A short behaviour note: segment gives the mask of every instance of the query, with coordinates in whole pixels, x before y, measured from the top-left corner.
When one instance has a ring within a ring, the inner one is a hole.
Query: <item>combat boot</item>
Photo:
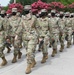
[[[62,52],[63,52],[64,46],[62,44],[61,47],[59,51]]]
[[[8,49],[7,53],[10,53],[11,49],[8,47],[6,48]]]
[[[2,57],[3,63],[2,61],[1,66],[5,66],[7,63],[7,59],[6,61],[5,57]]]
[[[32,64],[28,64],[25,72],[27,74],[31,73],[31,70]]]
[[[53,49],[53,51],[51,57],[54,57],[57,52],[57,49]]]
[[[18,47],[21,48],[23,47],[22,44]]]
[[[16,63],[17,61],[17,55],[15,53],[14,56],[12,60],[12,63]]]
[[[36,64],[36,62],[34,58],[31,66],[32,69]]]
[[[19,50],[18,55],[18,59],[21,59],[22,54]]]
[[[44,53],[43,56],[41,63],[45,63],[48,58],[48,53]]]
[[[67,42],[67,48],[70,48],[70,42]]]

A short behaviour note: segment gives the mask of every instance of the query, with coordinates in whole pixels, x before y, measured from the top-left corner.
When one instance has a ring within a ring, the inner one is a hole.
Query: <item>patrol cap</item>
[[[70,14],[70,12],[66,12],[65,15],[65,16],[69,16]]]
[[[60,14],[64,14],[64,12],[60,11]]]
[[[51,13],[56,13],[56,10],[51,10]]]
[[[1,10],[1,14],[5,14],[7,12],[5,10]]]
[[[12,12],[17,12],[17,8],[12,8]]]
[[[31,9],[31,5],[25,5],[24,8],[24,10],[30,10]]]
[[[42,9],[41,12],[42,13],[43,12],[47,12],[47,10],[46,9]]]
[[[74,13],[69,14],[72,15],[74,16]]]

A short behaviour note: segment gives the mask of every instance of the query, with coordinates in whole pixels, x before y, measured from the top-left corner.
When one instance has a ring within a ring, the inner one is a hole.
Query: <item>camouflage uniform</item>
[[[35,52],[37,41],[37,35],[35,27],[36,23],[36,17],[31,14],[32,13],[27,13],[23,18],[22,23],[23,21],[23,35],[22,39],[23,37],[23,42],[25,45],[27,57],[27,67],[26,72],[27,74],[31,72],[31,68],[34,67],[35,63],[36,65],[35,58]],[[25,7],[25,11],[27,8],[29,12],[29,8],[31,8],[30,5],[26,5]]]
[[[42,48],[43,58],[41,62],[42,63],[46,62],[46,58],[45,60],[43,59],[47,57],[48,59],[48,51],[47,46],[49,42],[49,30],[48,32],[49,26],[49,21],[48,17],[42,18],[43,17],[37,19],[37,21],[36,28],[38,32],[39,36],[39,40],[41,44],[42,42],[42,47],[41,45]],[[45,9],[42,9],[41,12],[46,12]]]
[[[9,22],[7,16],[6,17],[5,15],[3,24],[5,36],[5,45],[8,50],[7,53],[10,53],[11,49],[10,50],[11,44],[10,40],[11,40],[10,36],[10,32],[11,26],[10,28]],[[9,44],[7,41],[9,38]]]
[[[14,56],[12,62],[13,63],[15,63],[17,60],[16,59],[18,55],[18,59],[20,59],[22,54],[20,51],[20,45],[21,39],[20,38],[22,31],[22,27],[21,18],[16,16],[17,15],[13,16],[9,18],[9,22],[11,27],[11,32],[10,30],[11,35],[9,36],[11,36],[11,40],[13,44],[14,48]],[[12,11],[13,12],[17,13],[15,12],[17,12],[17,8],[13,8]]]
[[[20,40],[20,48],[22,48],[22,33],[21,31]],[[20,11],[19,13],[18,11],[16,15],[18,18],[22,18],[21,15]]]
[[[67,48],[69,48],[71,44],[72,36],[72,20],[69,16],[68,18],[65,18],[66,31],[67,41]],[[67,11],[66,16],[68,15],[68,17],[70,13],[68,12]]]
[[[4,39],[5,37],[3,26],[4,19],[0,16],[0,57],[1,57],[3,61],[2,60],[1,66],[3,66],[7,64],[7,62],[5,58],[5,56],[3,52],[3,51],[5,48],[4,41],[6,40]]]
[[[54,57],[57,52],[57,43],[59,39],[59,29],[58,22],[56,18],[57,17],[51,17],[49,20],[49,26],[50,38],[52,44],[53,50],[52,55],[50,56]],[[52,10],[51,13],[55,13],[55,10]]]
[[[73,38],[73,45],[74,43],[74,13],[71,13],[72,17],[71,20],[72,18],[72,26],[73,34],[72,32]]]
[[[61,45],[60,52],[62,52],[64,48],[64,44],[65,36],[65,20],[62,16],[62,18],[59,18],[58,22],[60,34],[59,39]],[[61,12],[60,11],[60,15],[63,15],[65,13]]]

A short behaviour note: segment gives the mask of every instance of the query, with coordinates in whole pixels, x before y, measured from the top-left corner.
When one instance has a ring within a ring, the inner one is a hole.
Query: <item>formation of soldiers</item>
[[[26,50],[27,66],[25,73],[28,74],[30,73],[33,67],[35,67],[36,63],[35,56],[36,47],[38,44],[39,48],[38,46],[38,51],[41,51],[43,55],[41,62],[41,63],[45,63],[48,58],[48,46],[52,48],[52,52],[51,56],[53,57],[57,54],[57,50],[58,42],[60,42],[60,47],[59,51],[62,52],[63,52],[65,44],[64,43],[66,39],[67,43],[67,48],[69,48],[71,46],[72,42],[72,37],[73,39],[73,45],[74,43],[74,13],[67,12],[65,13],[61,11],[58,13],[57,14],[55,10],[51,10],[51,13],[48,14],[48,11],[46,9],[42,9],[38,14],[34,15],[31,12],[31,7],[30,5],[27,5],[24,7],[24,11],[25,15],[21,15],[18,11],[17,13],[17,8],[12,8],[12,12],[11,16],[7,15],[5,12],[5,10],[2,10],[0,14],[0,57],[2,60],[1,66],[5,66],[7,63],[7,59],[6,61],[5,55],[3,51],[5,50],[5,46],[6,47],[8,51],[6,52],[9,53],[10,53],[11,49],[11,46],[15,47],[14,48],[12,63],[16,63],[17,62],[17,58],[21,60],[22,52],[20,51],[22,47],[22,42],[23,44],[23,45]]]

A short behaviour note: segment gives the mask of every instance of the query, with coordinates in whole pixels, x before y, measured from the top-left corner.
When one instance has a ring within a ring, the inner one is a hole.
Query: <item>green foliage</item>
[[[71,4],[73,1],[74,3],[74,0],[42,0],[43,2],[47,2],[47,3],[55,1],[57,2],[61,2],[66,5]],[[32,4],[34,2],[39,1],[37,0],[16,0],[16,2],[23,4],[21,5]],[[13,3],[14,1],[15,0],[10,0],[10,3]]]
[[[8,6],[4,7],[2,8],[7,11],[8,10]]]

